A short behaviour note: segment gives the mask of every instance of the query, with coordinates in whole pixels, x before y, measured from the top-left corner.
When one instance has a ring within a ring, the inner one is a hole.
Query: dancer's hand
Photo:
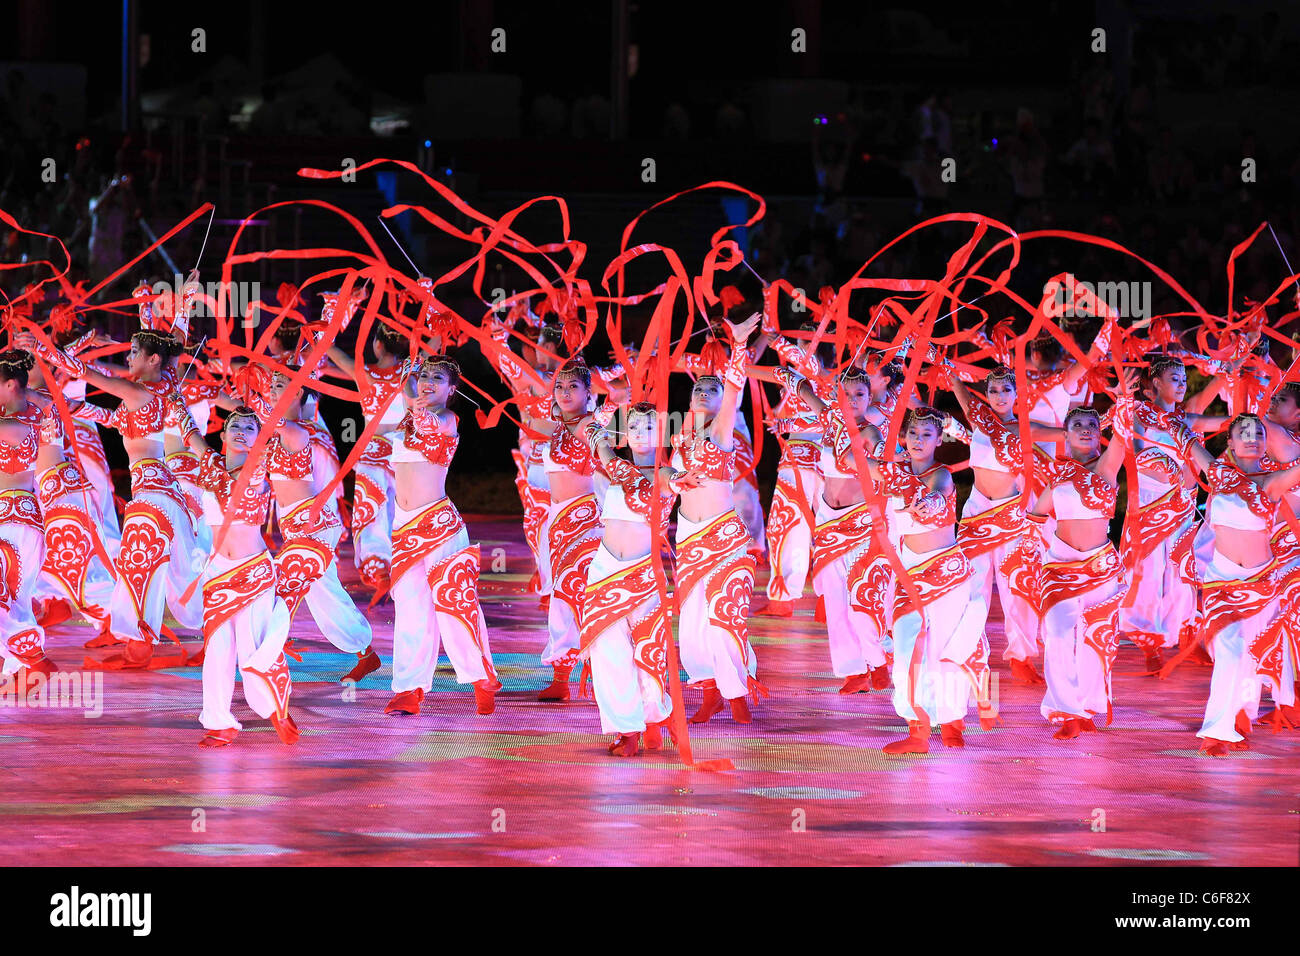
[[[1137,393],[1140,387],[1141,377],[1138,369],[1131,367],[1123,367],[1121,370],[1121,396],[1132,397]]]
[[[731,333],[732,339],[735,344],[742,347],[747,344],[753,332],[758,326],[762,317],[762,312],[755,312],[749,318],[738,324],[727,321],[726,323]]]
[[[621,376],[608,382],[607,385],[610,400],[616,404],[621,405],[625,404],[629,401],[631,392],[630,383],[626,376]]]

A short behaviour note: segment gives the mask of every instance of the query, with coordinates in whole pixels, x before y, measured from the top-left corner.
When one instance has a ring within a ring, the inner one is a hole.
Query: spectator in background
[[[1035,124],[1033,114],[1023,107],[1017,110],[1016,131],[1007,141],[1006,156],[1007,170],[1012,180],[1014,198],[1013,219],[1019,216],[1027,206],[1038,206],[1044,197],[1044,177],[1048,156],[1048,146]]]
[[[112,178],[99,196],[90,200],[89,209],[91,220],[89,255],[89,272],[93,281],[97,282],[120,267],[123,261],[124,242],[127,229],[133,224],[138,211],[128,175],[120,175]]]
[[[1074,185],[1076,194],[1084,198],[1103,198],[1109,193],[1116,171],[1115,152],[1109,139],[1103,132],[1101,123],[1094,119],[1086,121],[1084,136],[1075,142],[1063,157],[1063,162],[1070,167],[1075,177]]]
[[[946,157],[939,153],[937,143],[932,136],[922,142],[919,158],[901,163],[900,168],[904,175],[912,182],[917,199],[914,211],[917,216],[927,217],[939,214],[946,210],[950,184],[943,179],[943,161]]]

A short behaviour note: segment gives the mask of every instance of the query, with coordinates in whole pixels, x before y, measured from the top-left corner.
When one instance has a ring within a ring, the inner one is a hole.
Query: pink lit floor
[[[352,663],[321,639],[304,607],[293,632],[307,652],[295,671],[294,714],[304,736],[290,749],[237,698],[236,712],[247,728],[228,749],[199,749],[199,669],[104,674],[102,716],[89,720],[79,710],[0,708],[0,864],[427,864],[1078,864],[1173,863],[1296,865],[1300,854],[1300,734],[1255,732],[1252,750],[1218,760],[1198,755],[1196,736],[1208,687],[1209,669],[1185,667],[1168,680],[1118,675],[1113,726],[1071,742],[1056,742],[1038,714],[1041,690],[1013,685],[1000,660],[998,690],[1005,725],[990,732],[968,730],[965,750],[946,750],[935,736],[928,756],[884,757],[879,748],[904,730],[883,692],[841,697],[810,602],[791,620],[754,618],[751,633],[771,698],[756,706],[752,725],[735,725],[725,713],[691,734],[698,759],[729,758],[735,770],[713,772],[683,768],[674,749],[624,760],[607,756],[594,703],[539,704],[534,694],[548,676],[538,662],[545,619],[521,590],[532,569],[515,519],[470,519],[485,556],[482,596],[504,688],[494,716],[475,716],[471,691],[455,684],[445,659],[419,717],[387,717],[392,604],[370,612],[385,667],[362,682],[351,701],[336,682]],[[81,663],[88,628],[70,624],[51,630],[50,655],[66,671]],[[1138,671],[1141,657],[1125,645],[1116,671]],[[493,548],[504,548],[506,573],[492,574]],[[996,655],[1002,650],[1000,622],[989,633]],[[364,602],[348,558],[345,579]],[[687,690],[686,704],[693,712],[699,693]]]

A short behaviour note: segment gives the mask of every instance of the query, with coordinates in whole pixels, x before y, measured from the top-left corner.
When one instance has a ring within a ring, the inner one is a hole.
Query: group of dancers
[[[1153,675],[1183,660],[1213,665],[1201,749],[1217,757],[1246,747],[1267,687],[1276,706],[1264,719],[1277,731],[1295,724],[1300,622],[1300,386],[1285,381],[1258,329],[1219,343],[1219,359],[1143,339],[1106,312],[1086,353],[1051,336],[1032,341],[1019,368],[1005,335],[912,355],[909,344],[847,354],[813,325],[783,333],[774,316],[730,299],[709,348],[686,356],[670,371],[693,379],[688,409],[670,421],[663,402],[630,401],[632,368],[591,366],[566,351],[562,332],[523,309],[485,319],[482,350],[511,392],[518,415],[517,484],[536,573],[528,586],[547,613],[540,660],[552,673],[538,700],[564,702],[590,685],[611,754],[629,758],[674,736],[670,669],[676,660],[703,697],[689,721],[701,725],[724,711],[746,724],[765,690],[747,628],[752,614],[790,617],[811,583],[841,694],[887,691],[908,735],[883,746],[886,754],[927,753],[936,727],[943,745],[960,748],[971,705],[984,730],[999,722],[992,688],[988,620],[995,587],[1005,623],[1002,656],[1016,682],[1043,687],[1042,716],[1065,741],[1111,722],[1114,667],[1121,639],[1136,645]],[[362,582],[394,603],[391,715],[418,715],[444,649],[460,684],[472,685],[477,714],[493,714],[500,688],[478,592],[480,554],[445,487],[457,446],[459,366],[437,338],[416,345],[393,324],[376,323],[369,362],[319,341],[326,328],[346,328],[362,297],[326,294],[320,323],[281,323],[268,358],[207,362],[203,377],[178,364],[188,335],[189,289],[163,310],[142,286],[140,320],[123,367],[79,356],[113,344],[92,332],[59,346],[38,331],[20,331],[0,360],[0,612],[5,676],[55,670],[44,649],[44,629],[78,613],[98,629],[88,646],[116,649],[86,666],[139,670],[194,661],[163,652],[165,608],[182,627],[203,632],[203,747],[228,746],[242,727],[231,710],[238,671],[249,707],[291,745],[300,736],[291,714],[290,626],[304,602],[326,640],[357,659],[344,681],[358,681],[382,666],[366,617],[339,581],[337,561],[346,520]],[[370,437],[355,467],[352,506],[333,493],[341,463],[312,386],[332,376],[355,382]],[[776,487],[765,516],[757,491],[753,432],[762,427],[780,443]],[[131,499],[118,512],[98,428],[117,430],[130,461]],[[743,412],[746,389],[780,388],[770,420],[749,422]],[[1123,472],[1137,478],[1118,549],[1110,538]],[[930,396],[904,387],[906,366],[925,370]],[[968,466],[972,484],[960,510],[955,473]],[[1187,397],[1189,366],[1209,377],[1204,390]],[[221,454],[204,437],[220,410]],[[119,400],[111,410],[87,400],[88,388]],[[946,389],[961,417],[933,406]],[[1222,432],[1227,448],[1215,456],[1204,442]],[[307,355],[326,355],[298,385]],[[760,570],[768,570],[765,596],[753,594]],[[969,454],[942,453],[943,444],[966,443]],[[273,511],[280,542],[265,532]],[[1221,398],[1227,414],[1206,413]]]

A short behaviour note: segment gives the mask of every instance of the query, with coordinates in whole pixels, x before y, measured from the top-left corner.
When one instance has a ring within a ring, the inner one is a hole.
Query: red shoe
[[[749,709],[746,697],[742,696],[729,701],[733,722],[747,724],[752,722],[752,716]]]
[[[748,611],[749,616],[762,616],[771,603],[765,595],[757,594],[751,596],[750,605]]]
[[[1066,719],[1056,733],[1053,735],[1054,739],[1063,740],[1074,739],[1084,732],[1081,719],[1072,717]]]
[[[285,716],[282,720],[276,712],[271,715],[270,720],[282,742],[287,745],[296,744],[301,736],[300,731],[287,711]]]
[[[1044,685],[1045,681],[1030,661],[1021,659],[1011,658],[1009,662],[1012,678],[1019,684],[1030,686]]]
[[[703,700],[700,707],[694,715],[689,719],[691,723],[704,723],[722,710],[724,703],[722,696],[716,687],[709,687],[704,690]]]
[[[140,640],[128,640],[125,647],[123,668],[138,668],[143,669],[147,668],[153,656],[154,647],[153,642]]]
[[[73,615],[73,610],[69,602],[61,598],[51,598],[44,602],[36,616],[38,624],[43,628],[48,628],[62,623],[70,619]]]
[[[552,683],[542,690],[536,698],[540,701],[552,702],[567,701],[571,699],[570,688],[570,676],[573,665],[553,664],[553,678]]]
[[[1158,674],[1163,666],[1163,660],[1160,651],[1158,647],[1144,649],[1145,663],[1145,668],[1149,675]]]
[[[909,721],[909,733],[907,737],[901,740],[889,743],[882,748],[883,752],[888,754],[929,753],[928,739],[930,732],[930,726],[926,723],[915,721]]]
[[[229,745],[235,738],[238,732],[235,728],[227,728],[216,730],[208,730],[203,738],[199,741],[199,746],[209,748],[221,747]]]
[[[643,743],[647,751],[662,749],[663,731],[667,731],[669,738],[674,747],[678,747],[678,736],[672,724],[671,717],[656,723],[648,723],[647,728],[643,736]],[[658,741],[659,746],[650,746],[654,741]]]
[[[495,694],[500,685],[494,688],[494,682],[489,679],[482,679],[474,682],[474,692],[476,704],[476,712],[480,715],[491,715],[495,709]]]
[[[945,746],[959,748],[964,747],[964,742],[963,733],[964,725],[961,720],[956,720],[941,725],[940,729],[942,742]]]
[[[827,619],[826,614],[825,601],[823,596],[817,596],[816,607],[814,618],[817,623],[826,623]]]
[[[1277,705],[1273,711],[1261,716],[1257,722],[1259,726],[1272,726],[1274,734],[1285,729],[1295,729],[1300,728],[1300,708],[1288,705]]]
[[[1228,757],[1228,743],[1214,738],[1207,737],[1202,739],[1200,751],[1212,757]]]
[[[890,668],[886,665],[882,665],[871,670],[870,675],[871,688],[874,690],[884,690],[889,688],[891,684],[891,677]]]
[[[1234,725],[1235,730],[1244,737],[1248,737],[1251,729],[1251,722],[1244,709],[1237,714]]]
[[[1091,718],[1082,718],[1080,721],[1081,728],[1083,732],[1098,732],[1098,729]]]
[[[374,650],[372,646],[357,654],[358,662],[339,682],[343,683],[350,682],[356,683],[369,674],[379,669],[382,665],[381,657]]]
[[[846,678],[844,683],[837,693],[846,695],[857,693],[861,691],[870,689],[871,681],[871,675],[869,672],[856,675],[852,675]]]
[[[641,734],[637,732],[621,734],[608,747],[609,754],[621,757],[634,757],[638,753]]]
[[[421,687],[396,694],[385,707],[385,714],[419,715],[420,705],[425,694]]]
[[[790,601],[783,601],[769,600],[767,604],[758,610],[751,610],[751,614],[758,616],[767,616],[787,618],[792,617],[794,609],[794,602]]]
[[[88,649],[92,649],[110,646],[119,646],[125,642],[105,627],[96,636],[85,642],[84,647]]]
[[[647,723],[643,736],[644,749],[648,752],[662,751],[663,747],[662,729],[660,724],[656,723]]]
[[[40,673],[47,676],[55,673],[57,669],[51,659],[42,652],[41,656],[33,662],[25,665],[24,669],[27,674],[36,673]]]

